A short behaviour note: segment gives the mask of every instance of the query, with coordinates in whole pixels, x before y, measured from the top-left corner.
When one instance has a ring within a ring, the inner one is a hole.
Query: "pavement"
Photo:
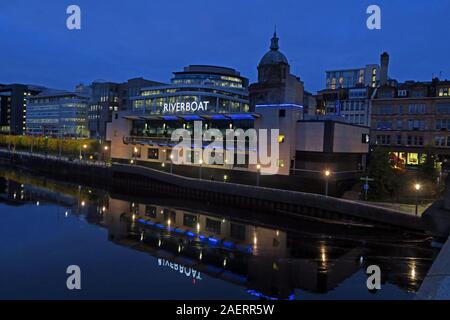
[[[429,271],[416,295],[416,299],[421,300],[450,300],[450,237],[449,237],[440,252]]]

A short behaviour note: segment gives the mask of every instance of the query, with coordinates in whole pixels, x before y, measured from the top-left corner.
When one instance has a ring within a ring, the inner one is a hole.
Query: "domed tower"
[[[270,50],[263,56],[258,65],[258,82],[253,84],[249,87],[250,101],[252,111],[257,104],[292,104],[303,105],[303,82],[297,77],[290,74],[290,66],[285,55],[280,52],[278,43],[279,39],[275,31],[271,41]]]
[[[279,39],[275,31],[273,36],[271,40],[270,50],[262,58],[258,66],[258,82],[275,82],[279,81],[283,82],[286,78],[290,71],[290,67],[287,59],[284,54],[279,51],[279,47],[278,43]]]

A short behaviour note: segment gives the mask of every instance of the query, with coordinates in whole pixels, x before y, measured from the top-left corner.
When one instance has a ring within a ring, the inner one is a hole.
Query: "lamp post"
[[[332,173],[328,170],[327,169],[324,173],[325,179],[325,196],[328,196],[328,183],[329,177],[331,174]]]
[[[106,168],[107,162],[107,153],[109,149],[109,147],[105,145],[103,149],[104,149],[104,164]]]
[[[202,167],[203,161],[201,158],[199,161],[200,166],[199,167],[199,178],[201,181],[202,177]]]
[[[417,217],[418,213],[418,196],[419,192],[421,189],[421,185],[418,183],[417,182],[414,186],[415,192],[415,214]]]
[[[256,183],[256,187],[257,185],[259,188],[260,182],[260,175],[261,165],[259,164],[258,163],[256,167],[257,171]]]

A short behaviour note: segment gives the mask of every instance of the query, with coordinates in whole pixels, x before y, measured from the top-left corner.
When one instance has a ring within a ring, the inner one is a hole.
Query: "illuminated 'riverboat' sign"
[[[192,102],[186,102],[168,103],[164,103],[163,108],[163,113],[178,113],[193,112],[197,112],[201,111],[204,112],[208,110],[208,106],[210,102],[211,101],[202,101],[198,102],[194,101]]]

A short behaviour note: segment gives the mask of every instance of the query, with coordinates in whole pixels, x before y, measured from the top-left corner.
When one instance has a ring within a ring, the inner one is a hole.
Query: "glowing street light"
[[[418,196],[420,191],[422,187],[420,183],[416,183],[414,186],[415,192],[415,214],[417,217],[418,213]]]
[[[325,170],[324,174],[325,178],[325,196],[328,196],[328,181],[331,174],[330,170]]]
[[[260,177],[261,165],[259,164],[258,163],[256,167],[257,171],[257,175],[256,184],[259,188],[260,182]]]
[[[173,161],[174,157],[173,154],[169,154],[171,155],[169,157],[171,161],[170,164],[170,172],[172,175],[173,171]]]
[[[203,159],[200,159],[199,162],[199,166],[200,164],[199,169],[199,178],[201,181],[202,177],[202,171]]]

